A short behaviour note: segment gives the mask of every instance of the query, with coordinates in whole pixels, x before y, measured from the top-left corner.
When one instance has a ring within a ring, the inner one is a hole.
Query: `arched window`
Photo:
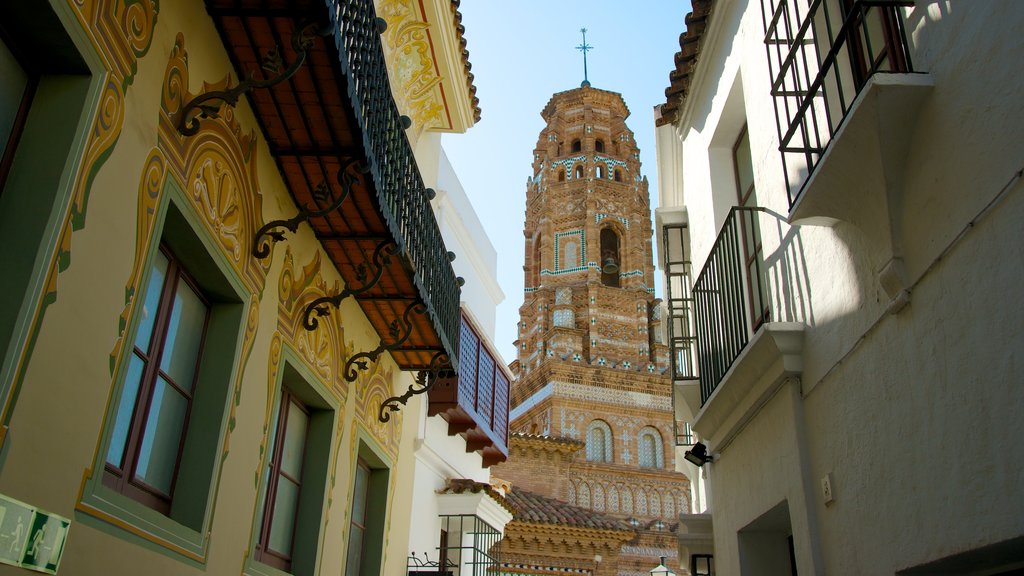
[[[614,174],[614,179],[617,183],[622,181],[622,173],[621,169],[615,169]]]
[[[599,139],[595,141],[595,151],[598,152],[604,152],[605,150],[605,146],[603,140]]]
[[[602,228],[600,235],[601,261],[601,278],[602,284],[612,287],[619,287],[620,271],[621,264],[618,235],[610,228]]]
[[[599,179],[605,179],[606,177],[605,168],[603,165],[599,164],[596,167],[596,177]]]
[[[574,140],[573,140],[571,145],[572,147],[572,151],[575,152],[580,152],[582,148],[581,141],[582,140],[576,139]]]
[[[533,238],[532,245],[532,261],[530,264],[530,275],[532,287],[539,287],[541,279],[540,277],[541,265],[541,248],[539,234]]]
[[[637,434],[638,450],[638,462],[641,467],[650,468],[660,468],[664,467],[663,445],[660,433],[654,427],[645,427]]]
[[[612,462],[612,446],[613,438],[611,428],[606,422],[599,420],[595,420],[590,423],[587,430],[586,445],[586,452],[587,460],[593,462],[604,462],[608,463]]]
[[[559,182],[561,182],[565,181],[566,177],[566,172],[564,168],[560,168],[558,173],[558,177],[557,178]]]
[[[584,176],[584,169],[582,165],[577,165],[574,171],[574,178],[579,179],[583,178]]]

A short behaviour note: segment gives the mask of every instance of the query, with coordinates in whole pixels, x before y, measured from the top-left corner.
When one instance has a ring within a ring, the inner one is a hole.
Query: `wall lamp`
[[[684,456],[686,460],[699,467],[701,467],[705,464],[714,460],[714,455],[707,453],[707,447],[702,442],[698,442],[693,445],[692,449],[685,451]]]

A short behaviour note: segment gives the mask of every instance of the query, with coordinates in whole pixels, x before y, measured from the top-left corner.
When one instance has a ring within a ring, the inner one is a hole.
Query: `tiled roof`
[[[476,94],[476,88],[474,82],[475,77],[471,72],[472,65],[469,59],[469,52],[467,48],[467,42],[464,36],[465,28],[462,24],[462,15],[458,8],[462,0],[451,0],[456,29],[464,63],[468,88],[474,111],[474,121],[479,122],[481,118],[482,111],[479,105],[479,99]]]
[[[669,74],[670,85],[665,91],[666,103],[661,106],[661,116],[657,123],[659,126],[676,122],[678,113],[689,91],[689,87],[699,59],[701,39],[706,29],[715,0],[692,0],[692,11],[685,18],[686,30],[679,37],[680,51],[675,54],[675,68]]]
[[[506,497],[502,496],[490,483],[478,482],[471,479],[449,479],[445,488],[438,491],[439,494],[448,494],[477,493],[484,492],[500,505],[511,513],[515,515],[516,509]]]
[[[521,432],[514,432],[510,434],[510,448],[513,446],[525,446],[550,450],[564,452],[574,452],[580,450],[585,446],[584,442],[566,437],[559,437]]]
[[[531,492],[513,487],[507,498],[517,511],[514,515],[514,520],[547,524],[554,524],[582,528],[630,531],[630,527],[622,521],[591,510],[584,509],[567,503]]]

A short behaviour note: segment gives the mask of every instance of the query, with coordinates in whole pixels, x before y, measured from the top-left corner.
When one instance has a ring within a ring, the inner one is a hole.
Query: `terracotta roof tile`
[[[471,479],[449,479],[445,487],[436,492],[440,494],[447,494],[478,493],[482,492],[488,495],[500,505],[511,513],[515,515],[516,509],[511,503],[509,499],[497,491],[490,483],[478,482]]]
[[[665,89],[666,103],[661,106],[661,116],[657,123],[659,126],[675,122],[678,116],[678,112],[689,92],[689,87],[698,62],[701,44],[701,39],[706,29],[715,0],[692,0],[692,11],[686,16],[685,21],[687,28],[679,37],[680,51],[674,55],[675,67],[669,74],[670,85]]]
[[[452,10],[459,42],[462,53],[462,58],[464,63],[468,88],[474,111],[474,122],[480,122],[482,112],[479,103],[479,99],[476,94],[476,87],[474,83],[475,76],[471,73],[472,64],[469,59],[469,52],[467,48],[467,42],[464,36],[465,28],[462,24],[462,15],[459,9],[461,0],[451,0]]]
[[[628,531],[632,529],[624,522],[601,513],[575,506],[562,501],[513,487],[507,498],[517,510],[514,516],[514,520],[547,524],[553,524],[583,528]]]

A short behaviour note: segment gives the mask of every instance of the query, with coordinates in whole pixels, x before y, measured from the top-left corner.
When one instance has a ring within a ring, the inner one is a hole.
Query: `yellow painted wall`
[[[0,493],[73,520],[59,574],[242,574],[252,539],[268,440],[281,348],[291,349],[340,405],[321,530],[319,574],[344,573],[353,466],[360,437],[371,439],[392,464],[384,573],[403,573],[407,551],[413,453],[413,427],[401,424],[418,420],[421,402],[412,402],[386,424],[376,421],[380,400],[404,392],[413,381],[385,355],[351,385],[341,375],[348,354],[377,348],[379,338],[355,302],[349,298],[311,333],[297,325],[307,300],[338,291],[344,283],[305,224],[262,261],[250,257],[252,233],[268,220],[291,217],[296,211],[246,102],[189,141],[160,123],[175,103],[174,88],[200,93],[204,84],[237,78],[211,20],[199,0],[165,0],[156,4],[54,0],[54,7],[72,36],[108,74],[81,156],[69,160],[76,178],[59,241],[50,251],[49,288],[33,297],[38,310],[32,329],[34,346],[21,346],[17,399],[6,404],[10,420],[0,478]],[[230,394],[238,403],[226,409],[222,458],[206,550],[190,562],[157,535],[147,534],[121,519],[104,520],[81,499],[98,453],[123,354],[122,340],[133,321],[139,284],[169,181],[179,186],[220,253],[244,282],[250,304]],[[26,572],[0,564],[0,574]]]

